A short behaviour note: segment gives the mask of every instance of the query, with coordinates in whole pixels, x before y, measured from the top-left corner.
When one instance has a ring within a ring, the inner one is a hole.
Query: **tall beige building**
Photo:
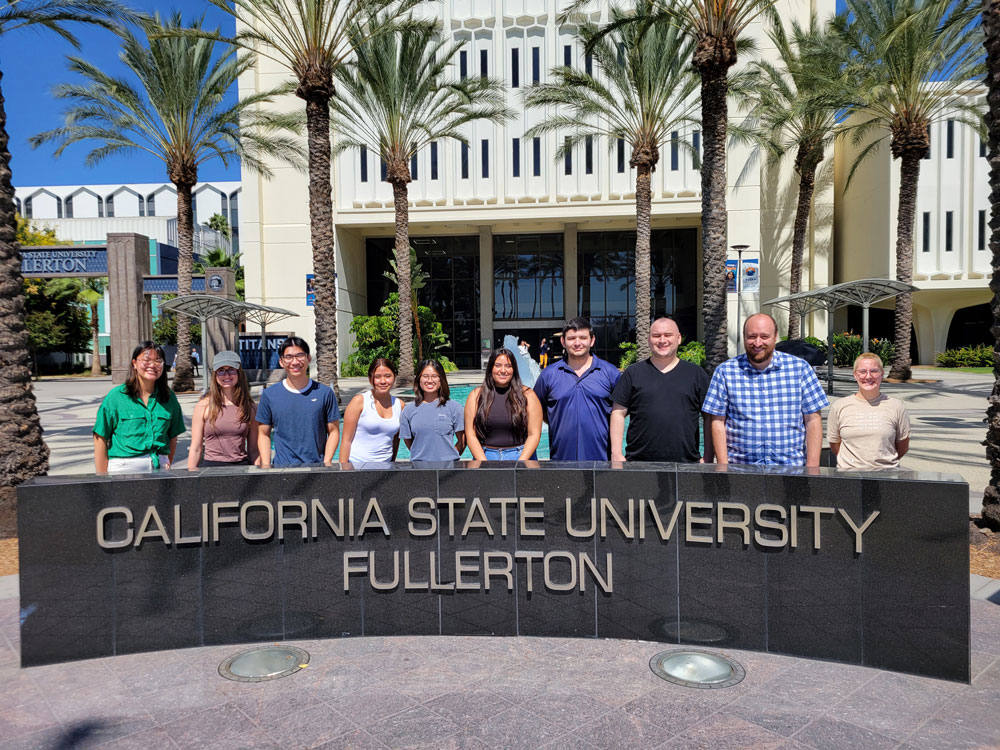
[[[462,367],[479,367],[481,350],[499,344],[506,333],[526,338],[535,346],[570,317],[584,314],[596,324],[598,354],[617,362],[618,346],[634,329],[634,178],[627,145],[578,141],[567,160],[553,160],[560,134],[537,139],[523,137],[539,116],[521,108],[523,88],[547,79],[551,68],[568,63],[584,69],[589,63],[570,26],[556,22],[562,4],[551,0],[445,0],[424,6],[462,46],[454,75],[487,75],[502,80],[516,117],[506,125],[474,124],[466,130],[469,145],[440,141],[419,153],[411,166],[410,225],[412,243],[430,279],[421,301],[432,308],[452,341],[447,355]],[[312,342],[315,322],[306,297],[306,278],[311,272],[306,175],[280,166],[271,181],[244,173],[241,225],[248,300],[290,309],[302,315],[286,324]],[[391,287],[383,275],[392,252],[393,218],[391,186],[382,181],[378,157],[354,150],[344,153],[333,166],[341,362],[353,348],[348,326],[355,315],[376,313]],[[701,335],[700,175],[697,156],[681,146],[684,141],[699,149],[701,132],[695,127],[672,134],[653,177],[653,312],[675,316],[688,340]],[[769,172],[759,165],[743,170],[751,156],[746,148],[736,147],[729,154],[729,244],[749,245],[744,261],[760,260],[760,289],[743,293],[744,314],[758,310],[760,302],[787,293],[793,216],[797,183],[789,162]],[[803,289],[833,284],[833,154],[821,168],[806,256]],[[256,70],[240,79],[243,95],[287,80],[289,72],[262,58]],[[810,12],[832,15],[835,0],[782,0],[778,6],[783,18],[807,23]],[[773,53],[759,23],[750,29],[764,55]],[[825,336],[825,316],[812,316],[806,333]],[[608,3],[601,0],[588,17],[599,22],[608,19]],[[736,325],[736,294],[730,294],[731,330]],[[284,106],[299,108],[303,102],[290,96]]]

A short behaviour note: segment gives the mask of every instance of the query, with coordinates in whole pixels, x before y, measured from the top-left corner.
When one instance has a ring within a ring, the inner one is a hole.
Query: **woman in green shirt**
[[[163,348],[150,341],[144,341],[134,349],[126,382],[112,389],[101,403],[93,431],[94,439],[95,466],[97,473],[145,473],[169,469],[173,461],[178,436],[185,431],[181,409],[175,396],[168,386]]]

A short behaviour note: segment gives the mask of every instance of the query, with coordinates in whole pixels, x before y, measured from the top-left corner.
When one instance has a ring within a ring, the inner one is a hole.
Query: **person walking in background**
[[[250,465],[259,463],[258,431],[259,425],[255,418],[256,406],[250,394],[250,387],[237,354],[229,350],[216,353],[212,362],[212,374],[208,392],[196,405],[193,413],[191,442],[187,462],[188,471],[202,466]]]
[[[533,460],[541,436],[542,420],[542,407],[533,391],[523,385],[519,376],[513,351],[503,348],[493,350],[488,362],[483,384],[470,393],[465,406],[465,435],[473,458],[480,460]]]
[[[828,439],[832,453],[837,456],[837,468],[878,470],[898,468],[900,460],[908,450],[910,435],[910,422],[903,402],[880,393],[880,389],[884,375],[883,363],[878,355],[868,352],[857,357],[853,366],[853,376],[858,385],[858,391],[854,394],[837,400],[832,405],[827,418]]]
[[[255,416],[260,426],[258,432],[258,445],[261,468],[321,463],[331,465],[338,444],[340,412],[333,390],[328,386],[315,382],[309,377],[310,353],[308,343],[301,338],[292,336],[279,345],[279,361],[287,376],[278,384],[264,390]],[[272,459],[272,433],[274,438],[274,455]]]
[[[711,416],[711,429],[716,461],[720,463],[767,465],[818,466],[823,439],[821,410],[829,403],[811,366],[798,357],[775,350],[778,325],[770,315],[759,313],[748,317],[743,328],[745,353],[724,362],[715,370],[702,410]]]
[[[178,436],[186,431],[180,406],[174,393],[169,389],[163,348],[150,341],[144,341],[133,350],[126,382],[112,389],[104,398],[99,408],[93,430],[95,469],[98,474],[149,473],[156,470],[168,470],[173,462]]]
[[[628,367],[619,380],[612,396],[613,408],[610,421],[612,461],[631,461],[660,461],[684,463],[711,462],[714,457],[707,418],[705,422],[704,455],[699,447],[699,423],[702,419],[701,407],[709,386],[709,378],[701,367],[676,356],[683,339],[675,320],[660,318],[652,322],[648,338],[651,356]],[[625,418],[630,415],[626,453],[622,453],[622,440],[625,429]]]
[[[381,463],[395,461],[398,449],[401,414],[404,408],[403,402],[391,394],[397,375],[396,365],[389,360],[381,357],[375,359],[369,367],[368,376],[372,388],[353,397],[344,412],[344,432],[340,455],[340,462],[366,463],[371,462]]]
[[[403,410],[400,419],[400,435],[410,452],[412,461],[453,461],[459,458],[465,447],[465,432],[463,407],[450,398],[450,391],[445,372],[439,362],[428,359],[421,362],[417,369],[417,375],[414,387],[416,402]]]
[[[548,364],[548,360],[549,346],[547,338],[543,337],[541,340],[539,350],[539,364],[542,369],[546,368]]]
[[[191,354],[191,359],[194,371],[195,376],[199,375],[200,356],[196,347],[192,347]]]
[[[620,376],[617,367],[593,355],[591,350],[596,341],[590,322],[586,318],[576,317],[565,324],[562,335],[568,355],[566,359],[543,371],[534,385],[534,391],[542,407],[544,420],[549,423],[550,456],[552,460],[581,461],[607,461],[611,455],[609,423],[612,407],[611,397]]]

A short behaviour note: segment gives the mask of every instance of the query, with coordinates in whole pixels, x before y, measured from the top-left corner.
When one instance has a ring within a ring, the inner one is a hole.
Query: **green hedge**
[[[341,377],[366,376],[371,362],[378,357],[385,357],[395,362],[399,361],[399,339],[397,331],[398,307],[398,293],[392,292],[377,316],[357,316],[351,321],[350,330],[355,337],[355,350],[341,366]],[[438,350],[450,345],[441,325],[428,307],[419,305],[418,312],[421,329],[424,358],[437,360],[446,372],[456,371],[458,367]],[[415,367],[419,364],[418,343],[414,340],[413,350]]]
[[[974,347],[968,346],[955,349],[950,349],[938,354],[935,359],[938,366],[945,367],[989,367],[994,365],[994,355],[992,347],[985,345],[979,345]]]
[[[693,341],[681,346],[678,350],[678,356],[680,359],[692,362],[700,366],[704,365],[706,357],[704,344],[697,341]],[[623,370],[636,362],[637,352],[637,347],[635,343],[631,342],[624,342],[619,344],[619,348],[622,352],[619,362],[619,369]]]

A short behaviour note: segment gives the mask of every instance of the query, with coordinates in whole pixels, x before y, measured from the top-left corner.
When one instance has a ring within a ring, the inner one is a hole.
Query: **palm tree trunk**
[[[791,263],[789,285],[789,294],[795,294],[801,291],[801,281],[805,241],[808,227],[812,198],[814,193],[816,164],[804,164],[800,174],[798,199],[794,224]],[[792,303],[789,313],[788,334],[789,339],[797,339],[801,337],[799,309],[797,303]]]
[[[28,366],[27,332],[24,319],[25,300],[23,293],[20,248],[16,240],[16,223],[8,138],[3,96],[0,90],[0,486],[12,486],[47,472],[49,451],[42,438],[42,431],[31,384],[31,376]]]
[[[650,327],[650,257],[651,235],[650,219],[651,207],[651,168],[649,164],[638,164],[637,169],[635,194],[636,208],[635,290],[636,300],[636,327],[637,361],[650,357],[649,337]]]
[[[988,153],[991,214],[990,227],[990,247],[992,254],[992,272],[990,288],[994,295],[991,304],[993,319],[991,331],[994,337],[994,385],[988,403],[987,415],[986,456],[991,468],[990,480],[984,491],[982,517],[995,530],[1000,531],[1000,0],[987,0],[983,12],[983,21],[986,39],[985,43],[987,55],[987,100],[989,107],[986,116],[988,131]]]
[[[912,283],[913,265],[913,235],[920,164],[922,152],[910,148],[901,155],[900,185],[898,203],[896,256],[896,280],[907,283]],[[895,321],[894,325],[895,355],[889,377],[894,379],[907,380],[911,377],[911,365],[910,350],[912,315],[912,295],[907,293],[899,295],[895,298]]]
[[[418,312],[419,308],[419,304],[415,290],[412,294],[412,307],[413,313],[412,317],[414,322],[415,338],[418,350],[417,361],[424,361],[424,356],[422,346],[422,332],[419,320],[419,316]]]
[[[701,68],[701,99],[703,138],[703,155],[701,169],[702,205],[703,303],[704,334],[706,353],[705,369],[711,372],[728,357],[727,329],[727,296],[724,270],[727,252],[727,216],[726,201],[727,185],[726,158],[728,67],[720,64]]]
[[[324,90],[309,93],[305,96],[308,140],[309,206],[315,297],[314,303],[317,377],[320,382],[330,384],[339,400],[337,354],[338,335],[336,294],[337,272],[332,211],[331,162],[329,103],[333,89],[328,93]]]
[[[395,219],[395,248],[399,304],[399,317],[400,353],[398,386],[412,386],[414,375],[413,346],[413,330],[410,323],[413,314],[412,305],[410,250],[408,232],[408,193],[407,182],[395,179],[392,183],[394,199]]]
[[[193,227],[192,198],[193,182],[175,181],[177,192],[178,252],[178,296],[191,294],[193,267]],[[173,384],[174,392],[189,392],[194,390],[194,382],[191,353],[192,343],[190,331],[191,320],[188,316],[177,314],[177,353]]]
[[[98,304],[90,304],[91,314],[92,346],[92,355],[91,376],[97,377],[102,374],[100,358],[100,354]]]

